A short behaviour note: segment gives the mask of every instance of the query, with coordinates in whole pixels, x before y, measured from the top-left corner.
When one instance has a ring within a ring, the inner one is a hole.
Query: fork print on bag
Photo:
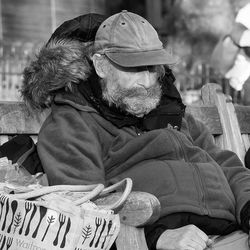
[[[59,219],[59,229],[58,229],[56,237],[54,241],[53,240],[53,245],[56,246],[57,246],[58,242],[59,232],[60,234],[61,229],[65,222],[66,218],[66,216],[61,213],[60,212]]]
[[[103,190],[103,185],[99,184],[93,187],[80,186],[71,186],[67,188],[68,190],[85,191],[90,188],[92,190],[76,201],[67,200],[65,197],[61,198],[56,194],[46,196],[44,199],[39,197],[37,200],[33,200],[34,194],[37,198],[37,190],[33,195],[32,191],[27,193],[9,194],[4,195],[0,193],[0,250],[19,250],[23,249],[60,250],[74,249],[81,250],[87,249],[100,250],[108,250],[114,242],[118,234],[120,226],[119,214],[114,214],[113,210],[104,208],[100,209],[92,209],[92,207],[82,205],[82,201],[86,202],[94,195]],[[42,191],[47,194],[51,187],[45,187]],[[66,187],[57,187],[58,190]],[[40,195],[41,197],[41,190],[38,190]]]
[[[67,226],[66,227],[62,242],[61,241],[60,248],[64,248],[66,243],[66,237],[69,231],[71,226],[71,221],[69,217],[68,219]]]
[[[94,242],[94,240],[96,236],[97,231],[100,226],[102,222],[102,219],[97,217],[95,219],[95,225],[96,227],[95,232],[93,238],[90,243],[89,245],[91,248]]]
[[[23,229],[27,214],[31,211],[32,207],[32,203],[27,201],[25,203],[25,213],[23,221],[21,226],[19,230],[19,234],[22,234]]]
[[[7,198],[6,196],[2,195],[1,194],[0,199],[1,210],[0,215],[0,220],[2,218],[2,214],[5,201]]]
[[[30,230],[30,225],[32,221],[32,219],[33,219],[35,215],[37,210],[37,206],[35,205],[34,204],[32,214],[31,215],[27,226],[25,232],[25,236],[27,236],[29,234]]]
[[[6,250],[8,250],[11,246],[13,241],[13,237],[8,237],[6,244]]]

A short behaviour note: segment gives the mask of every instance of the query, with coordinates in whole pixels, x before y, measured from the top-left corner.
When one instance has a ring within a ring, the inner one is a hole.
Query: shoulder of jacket
[[[63,95],[59,94],[55,97],[53,105],[57,106],[62,105],[67,105],[72,108],[76,110],[81,111],[92,113],[98,113],[97,110],[92,107],[93,106],[88,105],[87,101],[79,102],[72,100],[74,99],[65,98]]]

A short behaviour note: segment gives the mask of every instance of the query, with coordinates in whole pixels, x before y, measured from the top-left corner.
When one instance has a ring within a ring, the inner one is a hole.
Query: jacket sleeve
[[[214,139],[204,124],[196,120],[190,115],[188,115],[187,120],[190,133],[195,145],[199,146],[207,152],[221,167],[227,179],[233,193],[235,197],[236,203],[236,218],[240,224],[240,213],[243,207],[250,199],[250,170],[246,168],[238,157],[234,152],[227,150],[222,150],[215,144]]]
[[[64,107],[63,110],[59,109],[50,115],[44,123],[39,134],[37,147],[39,156],[48,179],[50,185],[66,184],[77,185],[83,185],[101,183],[105,184],[104,181],[104,169],[102,159],[101,147],[98,138],[93,129],[90,129],[82,117],[79,111],[70,107]]]

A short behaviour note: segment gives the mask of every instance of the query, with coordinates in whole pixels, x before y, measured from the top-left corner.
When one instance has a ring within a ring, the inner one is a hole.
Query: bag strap
[[[120,188],[125,185],[124,191],[123,192],[121,196],[115,203],[108,205],[104,206],[105,209],[112,209],[110,210],[116,209],[123,205],[126,200],[132,189],[132,180],[129,178],[125,178],[119,182],[112,185],[104,189],[104,185],[103,184],[91,185],[61,185],[49,186],[38,189],[25,193],[13,194],[12,197],[14,199],[29,199],[38,197],[54,192],[62,191],[83,192],[89,192],[81,198],[75,201],[74,202],[75,205],[80,205],[87,201],[92,199],[98,196],[98,195],[103,196],[108,194]]]
[[[103,206],[103,208],[113,210],[118,208],[123,205],[126,200],[128,196],[131,192],[132,188],[132,181],[130,178],[126,178],[100,191],[99,196],[104,196],[120,188],[125,185],[124,191],[123,192],[121,196],[115,203],[108,205]],[[88,200],[90,200],[87,196],[87,195],[82,198],[75,201],[74,204],[76,205],[80,205],[87,201]]]
[[[125,188],[123,192],[121,197],[115,203],[108,205],[105,206],[106,209],[110,209],[112,210],[120,208],[125,202],[127,199],[132,190],[132,186],[133,184],[132,179],[128,178],[125,178],[125,179],[106,188],[102,191],[100,195],[105,195],[125,185]]]
[[[106,194],[118,189],[119,188],[125,185],[125,188],[122,195],[119,200],[115,202],[116,203],[110,205],[105,208],[110,209],[116,209],[123,205],[127,199],[132,190],[133,183],[131,178],[125,178],[123,180],[104,189],[101,194],[102,195]]]
[[[54,192],[63,191],[82,192],[90,192],[84,196],[84,198],[87,196],[86,200],[88,200],[92,199],[98,195],[104,189],[104,185],[102,184],[97,184],[93,185],[59,185],[49,186],[41,188],[25,193],[14,194],[11,196],[15,199],[27,199],[34,198],[48,194]]]

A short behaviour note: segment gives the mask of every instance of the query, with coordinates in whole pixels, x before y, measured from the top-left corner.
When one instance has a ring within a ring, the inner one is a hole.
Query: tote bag
[[[112,211],[122,205],[126,200],[132,188],[132,183],[131,179],[127,178],[105,189],[102,184],[81,186],[62,185],[46,187],[43,187],[33,191],[17,194],[9,194],[2,192],[0,195],[0,249],[15,250],[27,249],[32,250],[89,250],[93,249],[98,250],[104,249],[105,250],[110,249],[116,238],[119,232],[120,226],[119,215]],[[98,197],[118,189],[125,185],[125,189],[120,198],[115,204],[110,204],[106,207],[98,207],[90,200]]]

